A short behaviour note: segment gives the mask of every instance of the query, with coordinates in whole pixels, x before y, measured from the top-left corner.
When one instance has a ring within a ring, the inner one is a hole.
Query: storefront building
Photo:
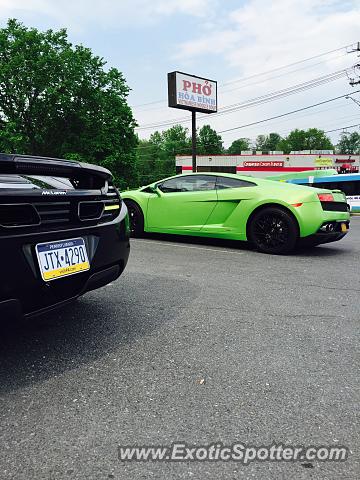
[[[284,173],[299,172],[309,170],[330,169],[335,169],[340,173],[359,173],[360,155],[344,155],[336,154],[332,151],[322,150],[317,151],[310,151],[292,152],[289,154],[283,154],[283,152],[273,152],[265,154],[261,152],[243,152],[239,155],[197,155],[197,172],[217,172],[242,174],[262,177]],[[176,173],[185,173],[192,172],[192,156],[176,156]]]

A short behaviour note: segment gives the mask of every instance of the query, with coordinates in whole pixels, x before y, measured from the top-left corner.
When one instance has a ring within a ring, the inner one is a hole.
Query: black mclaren
[[[112,182],[112,174],[107,170],[98,166],[60,159],[15,155],[0,154],[0,319],[14,316],[27,317],[44,312],[69,302],[88,291],[103,286],[119,277],[126,265],[129,254],[129,226],[127,210]]]

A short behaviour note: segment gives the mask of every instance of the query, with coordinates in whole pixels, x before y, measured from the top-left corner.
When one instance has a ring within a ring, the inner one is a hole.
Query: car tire
[[[130,226],[130,233],[131,237],[141,237],[144,232],[144,217],[141,209],[138,204],[134,202],[129,200],[124,200],[128,210]]]
[[[248,237],[252,244],[260,251],[264,253],[275,254],[286,254],[292,251],[295,247],[299,236],[298,225],[295,219],[290,213],[283,209],[275,207],[266,207],[254,214],[250,221],[248,228]]]

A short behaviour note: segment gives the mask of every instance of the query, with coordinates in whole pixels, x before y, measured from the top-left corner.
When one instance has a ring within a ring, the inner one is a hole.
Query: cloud
[[[235,82],[227,86],[221,84],[240,78],[251,76],[356,42],[360,41],[360,0],[118,0],[103,0],[98,2],[87,0],[0,0],[0,15],[2,19],[14,17],[42,29],[50,26],[57,28],[64,26],[80,41],[89,32],[93,33],[92,40],[96,48],[99,37],[102,54],[111,56],[113,63],[127,70],[134,104],[150,103],[166,96],[165,73],[171,69],[187,70],[219,79],[219,106],[226,106],[307,81],[350,66],[358,59],[355,54],[347,55],[343,50],[288,69],[281,69],[274,74],[260,75],[245,82]],[[260,106],[220,116],[209,115],[206,121],[219,131],[313,104],[348,92],[350,88],[346,77],[330,84]],[[335,128],[352,124],[359,109],[353,102],[343,99],[326,107],[307,111],[300,115],[296,115],[225,134],[224,139],[227,143],[240,136],[254,136],[279,129],[281,134],[295,127]],[[135,109],[136,117],[141,125],[189,116],[182,111],[168,110],[166,99],[161,106],[157,104]],[[112,38],[108,43],[107,32],[114,29],[120,42],[126,43],[127,56],[118,55]],[[144,33],[147,26],[156,28],[156,39],[151,47],[147,49],[149,35]],[[175,34],[169,39],[168,27],[170,21]],[[188,41],[179,40],[175,46],[172,42],[181,35]],[[142,87],[144,77],[149,79],[146,90]],[[144,130],[140,135],[148,136],[152,130]],[[147,59],[139,61],[142,50]],[[206,122],[199,119],[199,126]],[[188,28],[190,17],[192,29]]]
[[[134,27],[153,23],[165,17],[181,14],[200,18],[205,17],[217,0],[104,0],[97,2],[90,2],[86,0],[64,0],[60,1],[52,0],[0,0],[0,18],[6,18],[10,16],[17,17],[18,14],[34,14],[45,15],[59,24],[78,29],[83,27],[87,24],[95,24],[101,26],[121,26]]]
[[[245,75],[262,71],[292,62],[296,58],[305,58],[316,52],[323,52],[359,40],[360,10],[360,1],[339,2],[332,0],[278,0],[270,2],[266,0],[249,0],[240,8],[229,13],[227,19],[227,26],[213,30],[181,44],[178,49],[177,60],[187,60],[204,55],[222,55],[230,66],[240,68]]]
[[[230,85],[222,85],[232,80],[252,76],[350,44],[360,41],[360,1],[308,0],[245,0],[242,6],[227,12],[222,9],[222,14],[209,30],[207,23],[201,24],[193,38],[179,44],[176,49],[176,61],[179,65],[179,70],[185,70],[190,64],[193,71],[196,65],[197,72],[206,71],[206,62],[221,66],[213,77],[219,79],[219,107],[226,106],[298,84],[352,66],[358,59],[355,54],[347,55],[345,49],[269,74],[259,75],[245,81],[235,81]],[[218,131],[254,122],[342,95],[351,90],[346,77],[325,85],[256,107],[237,111],[230,115],[212,116],[198,123],[200,127],[205,121]],[[328,129],[354,124],[354,116],[358,115],[358,107],[347,100],[343,99],[324,106],[269,122],[223,134],[226,144],[241,136],[254,137],[259,134],[277,131],[284,134],[294,128],[307,128],[311,126]],[[160,110],[139,112],[138,119],[140,125],[169,118],[170,114]],[[172,112],[171,118],[184,118],[184,112]],[[144,130],[144,135],[151,133]]]

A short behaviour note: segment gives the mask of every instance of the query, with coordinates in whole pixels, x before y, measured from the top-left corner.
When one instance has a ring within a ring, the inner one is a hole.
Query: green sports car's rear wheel
[[[269,207],[263,209],[256,213],[252,218],[248,229],[249,239],[259,251],[266,253],[277,254],[283,254],[288,253],[295,248],[298,237],[298,227],[296,221],[291,214],[280,208],[273,207]]]
[[[141,236],[144,232],[144,219],[143,214],[140,208],[136,203],[129,200],[124,200],[127,207],[129,216],[130,224],[130,233],[132,237],[137,237]]]

